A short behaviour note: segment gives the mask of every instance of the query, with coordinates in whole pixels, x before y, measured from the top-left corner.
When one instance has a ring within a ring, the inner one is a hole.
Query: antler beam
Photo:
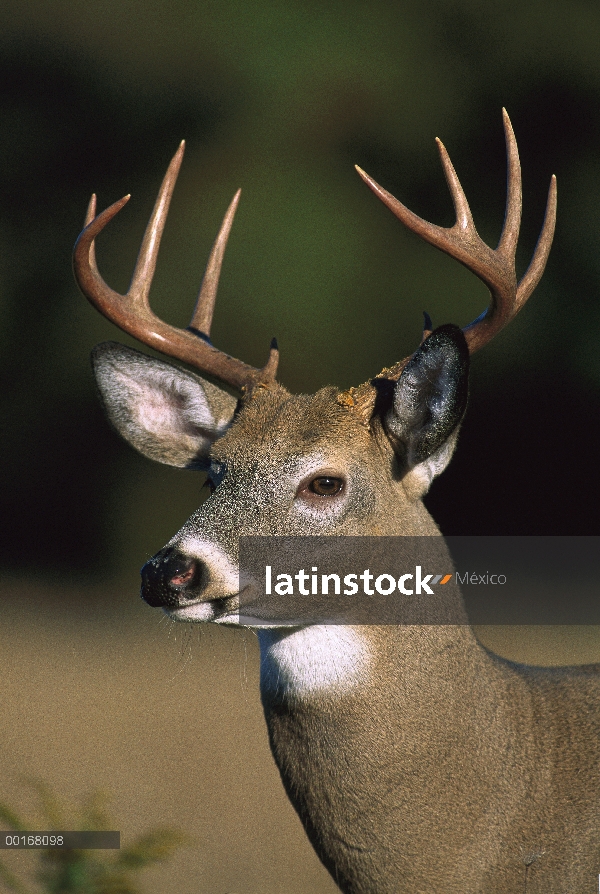
[[[251,367],[212,346],[209,336],[222,261],[241,191],[236,193],[227,211],[211,252],[190,326],[185,330],[169,325],[156,316],[150,308],[148,297],[156,265],[157,256],[173,192],[181,164],[185,146],[183,141],[170,164],[162,184],[144,236],[128,292],[124,296],[109,287],[98,272],[95,256],[95,239],[127,202],[131,196],[126,196],[96,216],[96,196],[92,196],[86,217],[85,226],[76,243],[73,256],[75,278],[82,292],[101,313],[120,328],[146,345],[211,375],[245,394],[258,385],[271,385],[275,381],[279,354],[276,341],[272,341],[268,361],[262,369]]]

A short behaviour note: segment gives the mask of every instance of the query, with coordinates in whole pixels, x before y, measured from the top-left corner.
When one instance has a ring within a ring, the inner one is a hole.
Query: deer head
[[[358,168],[361,178],[408,228],[461,262],[488,286],[492,298],[487,310],[462,330],[450,324],[433,330],[427,316],[422,342],[413,355],[385,369],[367,383],[343,392],[329,386],[310,396],[293,396],[276,381],[278,350],[274,339],[264,368],[255,369],[215,348],[210,341],[210,329],[222,259],[240,194],[234,197],[213,247],[190,325],[184,330],[167,325],[153,314],[147,302],[159,245],[184,148],[182,144],[170,164],[149,222],[127,296],[116,293],[102,279],[95,263],[94,240],[128,200],[128,195],[96,217],[94,196],[74,252],[75,277],[83,293],[108,318],[140,341],[217,379],[237,392],[238,398],[197,375],[111,342],[97,346],[92,361],[102,400],[113,426],[142,454],[165,464],[207,472],[211,495],[167,545],[143,568],[143,598],[151,605],[164,607],[174,618],[230,623],[235,621],[238,540],[241,535],[264,534],[429,534],[438,532],[420,499],[450,459],[466,404],[469,354],[485,345],[515,316],[539,282],[549,253],[555,223],[556,187],[552,179],[543,229],[530,266],[517,285],[514,260],[521,218],[521,178],[517,146],[508,116],[504,113],[508,166],[506,216],[498,247],[493,251],[477,234],[466,197],[444,146],[438,139],[438,148],[456,212],[456,223],[448,229],[423,221]]]

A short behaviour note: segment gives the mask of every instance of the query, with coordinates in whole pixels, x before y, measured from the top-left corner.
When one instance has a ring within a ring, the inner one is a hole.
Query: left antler
[[[75,245],[73,259],[75,277],[82,292],[101,313],[123,330],[147,345],[167,355],[187,363],[244,393],[259,385],[271,385],[275,380],[278,361],[277,342],[273,339],[268,360],[263,369],[256,369],[216,349],[211,343],[209,337],[222,260],[240,195],[238,190],[230,205],[212,249],[191,323],[185,330],[169,325],[156,316],[149,307],[148,296],[156,265],[158,251],[171,199],[183,156],[184,146],[183,141],[171,162],[160,189],[153,212],[145,233],[129,290],[124,296],[111,289],[102,278],[96,265],[94,242],[96,237],[129,200],[127,195],[96,217],[96,197],[92,196],[85,221],[86,225]]]

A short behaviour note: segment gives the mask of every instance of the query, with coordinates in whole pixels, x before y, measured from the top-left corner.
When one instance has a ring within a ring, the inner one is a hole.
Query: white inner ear
[[[229,427],[237,401],[225,391],[185,371],[119,347],[98,357],[95,368],[97,380],[111,421],[120,434],[133,446],[146,456],[163,463],[179,467],[203,467],[203,461],[213,442]]]
[[[205,395],[200,387],[188,387],[192,384],[168,374],[155,375],[153,380],[139,382],[124,375],[123,387],[130,393],[133,420],[150,434],[161,436],[187,435],[193,438],[218,431],[219,425],[212,412]]]
[[[443,472],[449,463],[454,451],[458,435],[458,427],[440,448],[425,460],[415,466],[406,474],[402,480],[403,487],[410,500],[417,500],[426,494],[434,478]]]

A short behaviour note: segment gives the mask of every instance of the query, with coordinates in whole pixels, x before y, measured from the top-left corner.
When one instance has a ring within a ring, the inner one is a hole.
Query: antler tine
[[[522,207],[522,184],[520,160],[515,135],[507,111],[503,107],[502,111],[505,136],[507,159],[507,192],[505,218],[501,235],[496,251],[514,262],[520,230]]]
[[[169,167],[160,189],[149,223],[146,229],[128,293],[124,296],[111,289],[101,277],[96,264],[94,243],[96,237],[130,199],[126,196],[95,217],[95,195],[89,203],[85,228],[76,242],[73,259],[75,277],[82,292],[100,312],[124,331],[156,350],[187,363],[235,388],[244,395],[258,385],[270,386],[275,382],[278,360],[277,341],[272,341],[268,361],[262,369],[256,369],[216,349],[208,339],[222,259],[239,197],[239,191],[230,205],[212,251],[191,325],[185,330],[171,326],[158,318],[149,308],[148,295],[155,268],[160,242],[184,151],[183,141]]]
[[[130,300],[141,305],[148,306],[148,297],[156,266],[157,257],[172,197],[182,162],[185,149],[185,141],[181,141],[177,151],[171,161],[161,185],[149,222],[146,228],[127,295]]]
[[[97,200],[95,192],[90,199],[86,213],[84,224],[84,229],[89,226],[96,216]],[[96,261],[95,246],[94,242],[92,242],[89,249],[89,261],[90,265],[99,278]],[[125,201],[127,201],[129,197],[125,197]]]
[[[87,209],[85,218],[84,227],[86,227],[93,221],[96,216],[96,209],[97,199],[96,194],[92,194]]]
[[[461,184],[445,147],[440,139],[436,138],[435,142],[437,146],[447,184],[451,194],[456,216],[455,228],[462,234],[472,234],[476,232],[469,204]],[[431,235],[435,234],[438,240],[443,236],[446,229],[423,221],[427,226],[427,230]]]
[[[552,174],[548,195],[543,227],[530,264],[518,285],[517,300],[520,308],[528,299],[538,284],[543,274],[549,255],[553,239],[556,221],[557,199],[557,185],[556,176]]]
[[[227,243],[241,194],[241,189],[238,189],[227,210],[220,229],[212,248],[192,318],[187,328],[209,338],[222,263]]]

